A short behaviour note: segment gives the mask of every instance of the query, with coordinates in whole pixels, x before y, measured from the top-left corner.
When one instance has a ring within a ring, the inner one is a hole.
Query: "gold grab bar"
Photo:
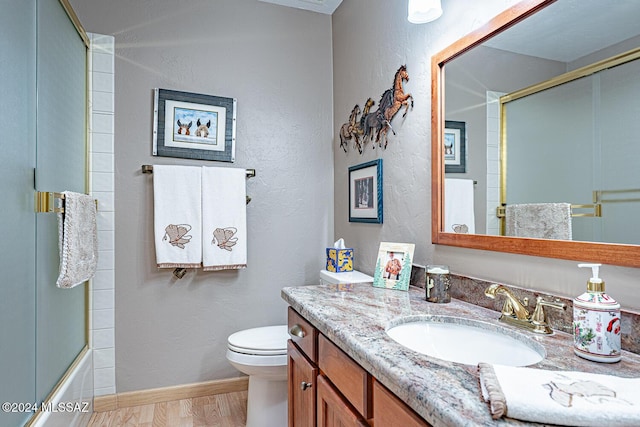
[[[606,195],[610,195],[632,193],[640,193],[640,189],[625,189],[621,190],[597,190],[593,191],[593,203],[611,203],[634,202],[640,202],[640,198],[611,198],[607,199],[603,197]]]
[[[64,204],[65,196],[63,193],[55,192],[47,192],[35,191],[35,213],[64,213]],[[60,206],[56,206],[55,200],[57,199],[61,201]],[[98,200],[94,200],[96,205],[96,210],[98,207]]]
[[[142,169],[141,169],[143,174],[149,174],[153,173],[153,165],[142,165]],[[256,176],[256,170],[254,169],[246,169],[246,174],[247,178],[251,178]]]

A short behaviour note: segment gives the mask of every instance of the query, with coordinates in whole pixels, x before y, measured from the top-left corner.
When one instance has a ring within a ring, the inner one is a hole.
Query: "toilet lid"
[[[228,337],[228,346],[230,350],[245,354],[268,355],[277,355],[286,354],[287,342],[289,336],[287,330],[287,325],[279,325],[277,326],[260,327],[245,330],[234,333]]]

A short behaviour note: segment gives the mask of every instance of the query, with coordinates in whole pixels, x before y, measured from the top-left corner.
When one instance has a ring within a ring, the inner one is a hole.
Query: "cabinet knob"
[[[303,391],[307,390],[307,389],[312,387],[312,383],[307,383],[309,382],[302,381],[300,385],[301,390]]]
[[[290,328],[289,333],[296,342],[296,338],[304,338],[306,334],[305,332],[299,324],[296,324]]]

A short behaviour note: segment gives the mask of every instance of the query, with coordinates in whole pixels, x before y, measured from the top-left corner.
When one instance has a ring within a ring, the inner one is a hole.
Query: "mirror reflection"
[[[445,67],[445,181],[444,232],[494,235],[597,242],[640,244],[640,229],[632,225],[640,213],[640,180],[636,165],[639,158],[640,112],[640,27],[634,17],[640,16],[640,2],[628,0],[607,4],[597,0],[559,0],[541,11],[447,63]],[[449,129],[451,123],[462,124],[466,138],[456,143],[455,129]],[[462,150],[466,151],[465,159],[459,160]]]

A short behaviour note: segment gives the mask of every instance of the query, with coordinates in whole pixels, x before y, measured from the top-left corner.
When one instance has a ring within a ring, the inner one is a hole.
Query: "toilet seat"
[[[287,325],[276,325],[278,326],[259,327],[236,332],[228,337],[228,349],[234,352],[248,355],[267,356],[287,355],[287,341],[289,337],[287,329]]]
[[[233,364],[237,369],[244,373],[251,374],[254,370],[266,367],[286,367],[288,358],[287,354],[275,355],[254,355],[241,353],[227,349],[226,356],[227,360]]]
[[[250,349],[234,346],[228,343],[228,349],[231,351],[243,354],[250,355],[266,356],[281,355],[286,354],[287,350],[286,349],[280,350],[268,350]]]

